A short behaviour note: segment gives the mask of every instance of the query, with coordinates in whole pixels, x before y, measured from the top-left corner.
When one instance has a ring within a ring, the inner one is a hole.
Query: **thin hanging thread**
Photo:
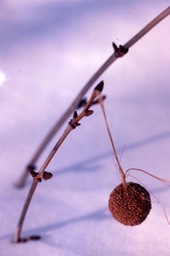
[[[145,184],[142,183],[139,179],[134,176],[130,174],[127,174],[130,176],[135,179],[139,182],[145,187],[146,187],[149,192],[155,199],[160,206],[162,210],[166,220],[168,224],[169,225],[170,225],[170,221],[167,213],[165,205],[162,203],[161,202],[151,191],[151,190],[147,188]],[[149,173],[145,172],[145,173],[151,175]],[[154,175],[153,177],[155,178]]]

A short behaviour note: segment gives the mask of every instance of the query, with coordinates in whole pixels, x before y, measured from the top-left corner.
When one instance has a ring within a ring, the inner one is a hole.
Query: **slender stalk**
[[[39,179],[41,180],[43,177],[44,172],[46,168],[49,164],[55,154],[71,131],[81,124],[78,123],[81,119],[92,114],[94,112],[91,110],[89,110],[89,108],[98,94],[98,91],[102,91],[104,84],[102,80],[95,88],[89,100],[80,114],[78,116],[77,112],[74,112],[73,118],[71,120],[68,124],[66,128],[61,136],[42,165],[39,171],[36,176],[35,176],[31,186],[27,197],[21,213],[14,237],[14,242],[26,241],[28,239],[22,238],[20,237],[25,217],[32,198],[38,184]]]
[[[68,108],[55,124],[46,136],[40,145],[30,161],[28,166],[34,166],[44,150],[50,141],[63,124],[76,109],[80,101],[85,94],[89,89],[104,72],[120,57],[122,57],[126,52],[125,53],[121,53],[119,48],[117,48],[118,52],[116,51],[110,56],[96,72],[84,86],[77,96]],[[149,23],[125,44],[123,46],[124,49],[128,49],[131,47],[138,41],[147,33],[160,22],[167,17],[170,13],[170,7],[169,7],[162,12]],[[22,187],[24,186],[29,172],[29,168],[27,167],[24,171],[17,184],[18,187]]]
[[[122,167],[119,160],[115,146],[113,140],[109,126],[106,114],[105,109],[103,102],[102,96],[100,94],[99,99],[99,100],[102,111],[104,118],[105,123],[109,138],[112,148],[114,157],[116,161],[118,168],[121,178],[123,184],[125,189],[126,189],[126,177]]]

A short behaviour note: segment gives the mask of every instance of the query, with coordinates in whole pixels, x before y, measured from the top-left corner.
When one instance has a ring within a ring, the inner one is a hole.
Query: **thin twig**
[[[75,111],[73,117],[69,123],[61,136],[50,153],[47,157],[36,176],[34,176],[34,179],[31,186],[22,211],[19,220],[14,237],[14,242],[19,243],[17,242],[27,241],[30,239],[26,238],[21,238],[21,233],[25,217],[32,198],[39,181],[43,180],[43,175],[46,168],[49,164],[55,154],[71,131],[75,129],[76,127],[80,125],[79,121],[83,118],[92,114],[94,112],[93,111],[89,109],[97,95],[98,95],[98,91],[102,91],[104,84],[102,80],[95,88],[89,100],[79,115]]]
[[[46,136],[40,145],[30,161],[30,162],[17,183],[18,188],[19,187],[23,187],[25,184],[30,168],[34,167],[37,161],[48,144],[56,133],[69,117],[76,109],[80,101],[85,94],[89,89],[104,72],[120,57],[124,56],[128,49],[131,47],[138,41],[155,26],[164,19],[170,14],[170,7],[168,7],[148,24],[132,38],[126,43],[122,46],[118,47],[116,47],[114,43],[113,46],[115,51],[104,63],[90,79],[84,86],[77,96],[65,112],[59,119],[52,128]]]

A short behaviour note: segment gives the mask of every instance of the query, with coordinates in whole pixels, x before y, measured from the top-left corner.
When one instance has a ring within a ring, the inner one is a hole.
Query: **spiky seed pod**
[[[132,226],[141,224],[146,218],[149,213],[151,209],[151,204],[150,195],[146,189],[140,185],[136,183],[132,182],[127,182],[126,185],[127,183],[126,190],[124,187],[122,183],[119,185],[111,192],[109,200],[109,209],[113,217],[122,224]]]

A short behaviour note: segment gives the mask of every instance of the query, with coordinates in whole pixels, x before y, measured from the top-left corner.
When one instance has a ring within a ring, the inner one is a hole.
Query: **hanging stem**
[[[46,136],[40,145],[30,161],[16,185],[19,187],[23,187],[25,184],[30,169],[35,167],[35,165],[44,150],[53,137],[60,128],[69,117],[76,109],[78,105],[82,98],[85,94],[101,75],[120,57],[124,56],[127,52],[127,50],[131,47],[138,41],[155,26],[164,19],[170,14],[170,7],[168,7],[156,17],[141,30],[133,37],[126,43],[118,48],[114,43],[113,46],[115,51],[103,64],[90,79],[84,86],[77,96],[65,112],[59,119],[52,128]]]
[[[105,108],[103,102],[103,98],[100,92],[99,99],[99,100],[102,111],[104,118],[105,123],[109,138],[112,148],[114,157],[116,161],[118,168],[121,178],[123,184],[125,189],[126,189],[126,177],[124,173],[123,169],[120,163],[117,153],[113,140],[109,126],[106,114]]]

